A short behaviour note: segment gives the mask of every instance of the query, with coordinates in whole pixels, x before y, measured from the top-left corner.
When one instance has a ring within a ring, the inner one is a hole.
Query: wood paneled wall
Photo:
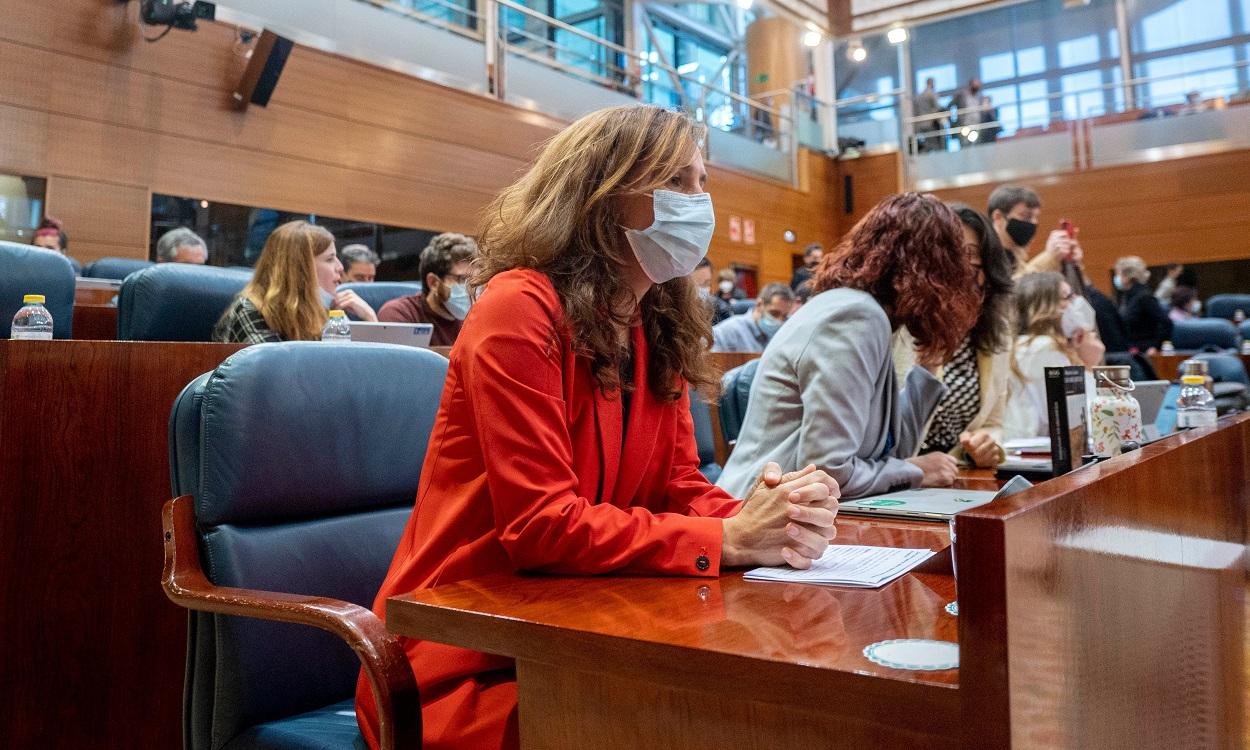
[[[48,212],[64,220],[72,254],[85,262],[104,255],[146,257],[152,192],[443,231],[473,231],[481,208],[524,169],[539,145],[566,124],[560,120],[305,47],[295,47],[269,106],[236,113],[227,104],[246,61],[235,52],[235,27],[205,22],[195,34],[176,30],[153,45],[141,40],[136,3],[121,4],[113,0],[0,0],[0,171],[48,178]],[[758,267],[763,281],[790,278],[790,254],[807,242],[833,240],[838,222],[829,209],[832,165],[824,156],[804,153],[799,160],[804,180],[800,190],[710,164],[718,226],[711,257],[719,265],[733,261]],[[728,241],[729,215],[753,219],[757,228],[754,246]],[[796,247],[781,240],[786,228],[797,233]]]
[[[1139,255],[1150,265],[1174,262],[1191,263],[1250,258],[1250,151],[1231,151],[1182,159],[1059,174],[1040,179],[1021,181],[1037,190],[1042,201],[1041,229],[1056,228],[1060,219],[1067,218],[1079,226],[1087,273],[1096,286],[1110,292],[1110,270],[1119,256]],[[983,211],[995,184],[937,191],[946,200],[961,200]],[[1037,242],[1044,242],[1044,234],[1040,232]]]
[[[839,159],[836,163],[837,172],[834,208],[838,215],[841,232],[845,233],[873,207],[885,197],[899,191],[902,183],[900,157],[895,151],[846,159]],[[850,211],[848,211],[846,190],[850,182]]]

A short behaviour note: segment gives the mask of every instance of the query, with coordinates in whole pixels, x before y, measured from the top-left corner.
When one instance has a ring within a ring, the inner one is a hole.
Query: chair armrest
[[[355,604],[335,599],[238,588],[215,586],[204,575],[199,556],[193,498],[185,495],[166,502],[162,515],[164,539],[164,565],[162,585],[167,597],[176,604],[192,610],[308,625],[333,633],[348,644],[359,658],[374,695],[379,717],[379,745],[384,750],[420,748],[422,735],[420,697],[411,666],[399,641],[373,612]]]

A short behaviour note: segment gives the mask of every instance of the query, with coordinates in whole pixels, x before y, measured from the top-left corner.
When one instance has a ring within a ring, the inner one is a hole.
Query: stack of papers
[[[849,545],[830,545],[822,556],[807,570],[798,570],[786,566],[756,568],[744,574],[745,580],[794,582],[867,588],[879,587],[903,575],[933,555],[933,551],[926,549],[910,549]]]

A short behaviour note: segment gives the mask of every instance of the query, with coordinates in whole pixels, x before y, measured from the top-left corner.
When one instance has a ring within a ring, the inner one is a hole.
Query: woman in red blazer
[[[380,617],[392,595],[493,573],[525,571],[588,575],[622,572],[657,575],[716,576],[723,565],[811,565],[833,536],[838,490],[832,478],[812,468],[783,477],[772,465],[744,503],[716,488],[699,473],[687,386],[715,387],[705,356],[710,327],[696,290],[686,277],[706,253],[714,222],[695,125],[684,116],[648,105],[606,109],[583,118],[551,140],[527,175],[500,195],[485,214],[474,281],[478,297],[455,344],[412,515],[373,608]],[[516,747],[516,687],[512,660],[409,638],[404,644],[422,693],[425,742],[428,748]],[[357,714],[367,741],[377,748],[376,708],[367,681],[358,683]]]

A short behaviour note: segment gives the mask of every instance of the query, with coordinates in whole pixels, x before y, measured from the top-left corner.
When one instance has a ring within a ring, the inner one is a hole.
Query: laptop
[[[1143,429],[1144,442],[1155,440],[1168,433],[1174,431],[1174,423],[1166,430],[1161,429],[1158,422],[1172,384],[1166,380],[1137,381],[1132,395],[1140,405]],[[1174,408],[1175,397],[1171,399]]]
[[[371,322],[350,321],[352,341],[395,344],[428,349],[434,328],[431,323]]]
[[[988,504],[996,499],[1012,495],[1034,485],[1022,477],[1014,477],[996,492],[935,488],[912,489],[841,502],[839,506],[839,513],[911,519],[948,520],[961,512]]]

